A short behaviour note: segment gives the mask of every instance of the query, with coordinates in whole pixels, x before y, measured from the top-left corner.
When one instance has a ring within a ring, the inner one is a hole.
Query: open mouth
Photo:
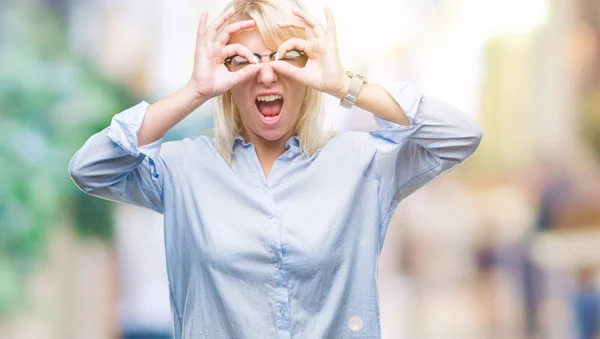
[[[283,105],[283,97],[280,95],[274,94],[272,95],[261,95],[256,98],[255,102],[262,120],[267,124],[274,124],[279,120]]]

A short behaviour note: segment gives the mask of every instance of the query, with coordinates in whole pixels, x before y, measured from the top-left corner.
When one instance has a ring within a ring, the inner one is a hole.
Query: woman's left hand
[[[293,38],[280,45],[277,52],[279,56],[285,55],[286,52],[294,49],[304,51],[308,57],[306,65],[302,68],[296,67],[286,62],[280,60],[271,62],[272,67],[278,72],[293,78],[313,89],[330,94],[337,97],[343,96],[350,82],[350,78],[346,75],[340,60],[337,45],[335,22],[330,8],[326,6],[324,10],[327,23],[327,31],[319,20],[294,6],[292,13],[301,19],[301,23],[283,22],[278,23],[279,27],[283,29],[292,27],[306,30],[306,39]]]

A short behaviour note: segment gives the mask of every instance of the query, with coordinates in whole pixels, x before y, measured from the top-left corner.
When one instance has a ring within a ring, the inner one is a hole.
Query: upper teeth
[[[257,99],[259,101],[273,101],[279,99],[281,99],[281,96],[277,95],[267,95],[265,96],[258,96]]]

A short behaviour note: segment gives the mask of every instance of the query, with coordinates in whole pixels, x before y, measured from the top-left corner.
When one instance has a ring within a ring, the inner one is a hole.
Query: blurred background
[[[399,205],[388,231],[379,266],[379,276],[382,335],[384,339],[559,338],[600,339],[600,0],[328,0],[337,21],[340,53],[345,67],[368,76],[371,81],[411,80],[427,94],[450,102],[479,120],[485,135],[478,151],[462,165],[409,197]],[[0,0],[0,338],[18,339],[75,338],[169,338],[171,330],[161,216],[150,211],[91,198],[80,192],[68,177],[67,162],[85,140],[108,125],[112,116],[142,100],[153,102],[185,85],[191,73],[197,24],[202,10],[209,10],[213,19],[226,3],[222,1],[191,0]],[[330,128],[367,131],[375,127],[371,114],[358,110],[340,111],[337,99],[326,100]],[[209,102],[167,134],[167,140],[196,136],[200,130],[212,127],[212,108]],[[311,12],[323,21],[322,1],[306,0]]]

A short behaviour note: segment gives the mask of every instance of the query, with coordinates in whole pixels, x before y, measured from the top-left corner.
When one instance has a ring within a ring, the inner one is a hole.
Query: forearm
[[[147,173],[149,178],[152,172],[156,172],[157,168],[149,168],[155,165],[160,167],[162,163],[159,154],[162,142],[158,141],[141,147],[137,147],[136,131],[138,131],[149,106],[147,102],[142,102],[117,114],[112,118],[110,126],[90,137],[72,158],[69,164],[69,171],[73,180],[81,190],[87,193],[95,192],[114,193],[118,195],[126,185],[142,173]],[[143,160],[148,157],[154,158],[152,162]],[[146,169],[135,171],[141,165]],[[109,189],[103,192],[102,189]]]
[[[173,127],[199,107],[206,102],[210,98],[200,96],[187,85],[179,90],[149,106],[138,134],[138,148],[153,142],[162,137]]]
[[[370,83],[364,83],[357,98],[355,105],[388,121],[403,125],[411,125],[411,124],[405,113],[400,106],[388,92],[382,87],[378,85]],[[348,78],[344,85],[340,86],[340,90],[333,93],[330,93],[341,100],[346,94],[350,83],[350,78]]]
[[[161,146],[160,142],[147,145],[143,148],[135,147],[136,137],[130,123],[143,116],[148,106],[147,102],[143,102],[115,116],[110,126],[89,138],[86,142],[75,154],[70,161],[68,167],[71,178],[78,188],[87,194],[109,200],[129,203],[150,208],[155,211],[162,213],[162,193],[163,177],[170,177],[170,172],[166,166],[163,158],[158,155]],[[145,160],[153,155],[153,161]]]
[[[375,120],[379,128],[370,132],[377,150],[372,171],[391,189],[389,198],[384,205],[388,207],[390,202],[399,201],[438,176],[452,169],[470,157],[477,150],[482,138],[482,131],[476,120],[452,105],[437,98],[426,96],[409,81],[401,81],[381,85],[402,108],[411,124],[408,126],[395,123],[375,115]]]
[[[437,98],[426,96],[410,82],[405,81],[382,84],[381,86],[402,109],[411,124],[407,126],[395,122],[380,115],[375,115],[375,119],[379,128],[375,133],[383,138],[394,142],[401,146],[406,140],[426,149],[430,155],[434,155],[441,162],[452,164],[463,161],[472,154],[479,145],[482,135],[481,128],[475,119],[451,104]]]

